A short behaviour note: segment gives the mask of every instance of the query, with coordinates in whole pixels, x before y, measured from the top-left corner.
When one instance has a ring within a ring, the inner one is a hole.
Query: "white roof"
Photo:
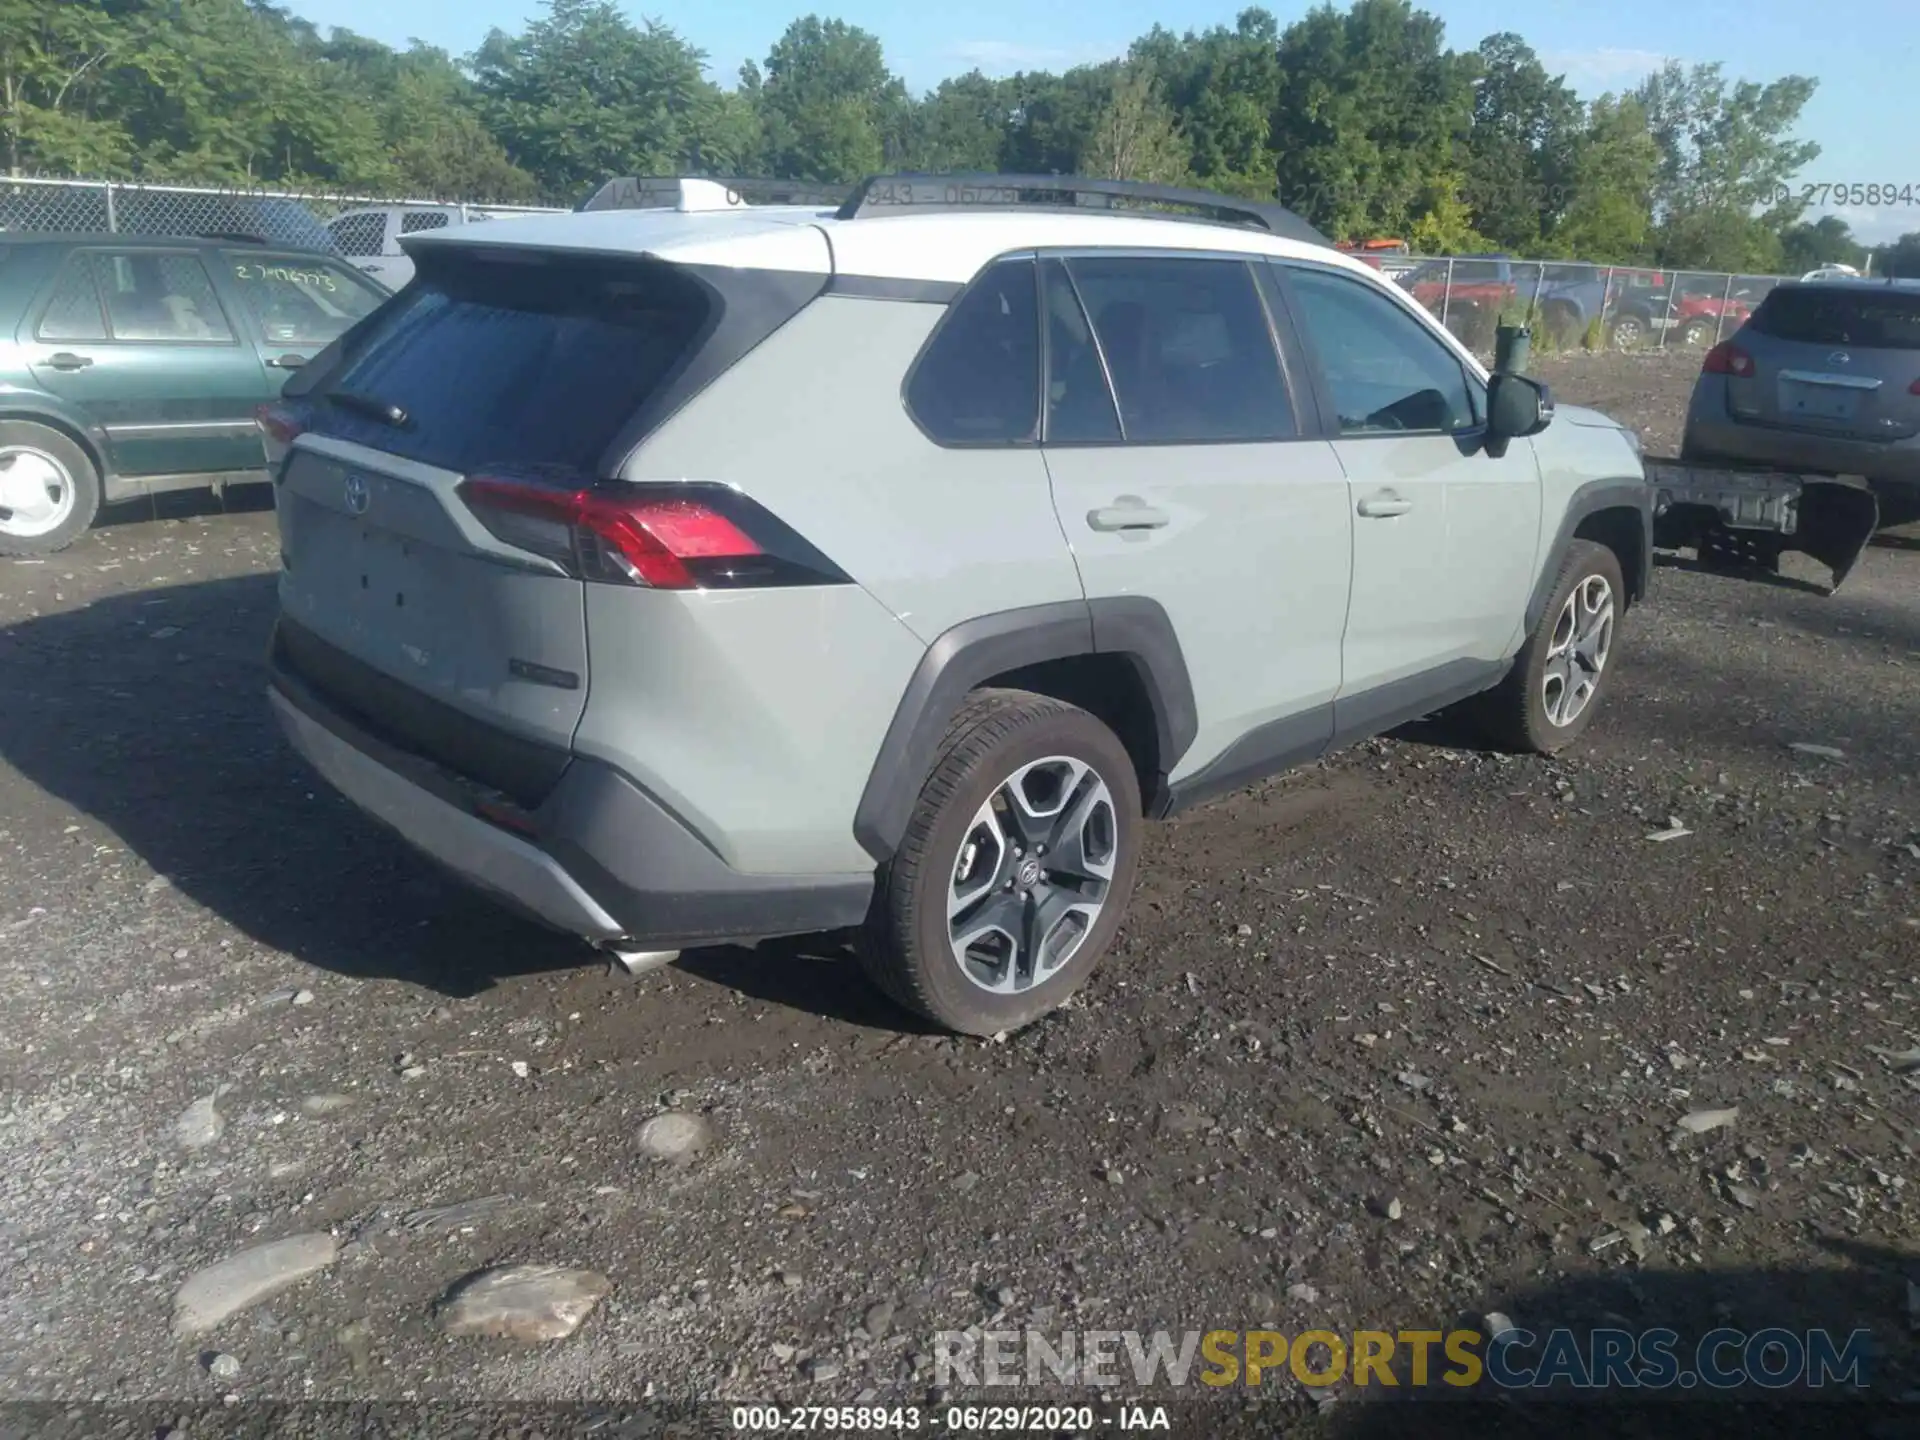
[[[1027,248],[1117,247],[1311,258],[1378,281],[1379,272],[1334,250],[1247,227],[1135,214],[1033,210],[930,211],[840,219],[831,211],[801,206],[766,206],[707,210],[632,209],[522,217],[511,227],[465,227],[408,237],[409,246],[483,245],[645,255],[679,264],[772,269],[917,281],[963,283],[996,256]]]

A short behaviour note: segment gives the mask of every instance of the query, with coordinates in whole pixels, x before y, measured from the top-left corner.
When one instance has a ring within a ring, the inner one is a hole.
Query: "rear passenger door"
[[[263,457],[254,412],[261,399],[260,367],[253,347],[242,344],[197,251],[104,247],[73,252],[21,335],[36,382],[105,428],[112,472],[129,477],[193,474],[217,475],[260,469]]]
[[[1496,459],[1485,448],[1484,389],[1449,346],[1376,284],[1323,267],[1290,263],[1276,266],[1309,352],[1354,516],[1352,597],[1347,617],[1337,724],[1340,735],[1366,734],[1446,702],[1449,686],[1474,684],[1514,645],[1535,573],[1541,515],[1540,474],[1530,442],[1518,440]]]
[[[1345,480],[1329,445],[1304,418],[1252,263],[1237,256],[1083,253],[1042,257],[1047,384],[1043,444],[1057,511],[1090,599],[1142,595],[1162,603],[1177,632],[1194,689],[1199,730],[1174,782],[1208,768],[1208,783],[1253,778],[1280,761],[1318,752],[1330,735],[1350,574],[1351,529]]]

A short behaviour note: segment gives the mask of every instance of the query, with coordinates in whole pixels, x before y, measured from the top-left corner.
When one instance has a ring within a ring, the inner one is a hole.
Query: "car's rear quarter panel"
[[[888,725],[927,644],[958,622],[1000,610],[1082,598],[1078,575],[1054,515],[1044,463],[1035,449],[940,449],[913,424],[901,399],[902,380],[944,309],[943,305],[829,295],[814,302],[653,434],[625,467],[627,479],[719,481],[739,487],[808,539],[855,580],[851,586],[669,595],[588,587],[593,684],[575,748],[619,765],[676,807],[738,870],[822,874],[871,866],[852,834],[854,813]]]

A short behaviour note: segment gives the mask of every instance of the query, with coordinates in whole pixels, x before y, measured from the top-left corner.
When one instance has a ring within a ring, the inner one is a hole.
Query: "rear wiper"
[[[323,397],[330,403],[349,410],[393,428],[406,428],[410,422],[409,414],[400,406],[373,396],[347,391],[331,391]]]

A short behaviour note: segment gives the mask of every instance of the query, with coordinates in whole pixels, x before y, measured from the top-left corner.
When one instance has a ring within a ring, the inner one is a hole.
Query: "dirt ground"
[[[1915,1080],[1897,1057],[1920,1041],[1920,543],[1889,537],[1831,597],[1802,570],[1762,583],[1665,563],[1624,629],[1617,688],[1583,748],[1554,762],[1487,755],[1431,723],[1213,805],[1154,832],[1130,923],[1099,974],[1072,1006],[1000,1044],[930,1035],[873,995],[826,942],[705,951],[637,981],[465,894],[316,783],[278,739],[261,694],[277,550],[270,511],[237,497],[119,519],[50,562],[0,564],[0,1396],[17,1400],[630,1400],[671,1395],[836,1404],[927,1400],[931,1335],[971,1327],[1404,1330],[1504,1313],[1520,1323],[1871,1329],[1879,1395],[1920,1386],[1906,1331],[1916,1243]],[[443,1335],[433,1308],[451,1282],[484,1265],[523,1261],[592,1267],[613,1289],[571,1338],[537,1349]],[[196,1340],[169,1335],[173,1294],[189,1273],[251,1243],[320,1230],[344,1246],[334,1264]],[[1695,357],[1574,356],[1538,363],[1562,400],[1601,406],[1672,452]],[[704,1116],[712,1140],[685,1164],[649,1160],[637,1132],[666,1108]],[[1287,1382],[1268,1432],[1364,1412]],[[223,1133],[187,1149],[178,1117],[210,1096]],[[1682,1115],[1730,1106],[1738,1119],[1701,1135],[1675,1131]],[[475,1214],[437,1223],[426,1209],[496,1196]]]

